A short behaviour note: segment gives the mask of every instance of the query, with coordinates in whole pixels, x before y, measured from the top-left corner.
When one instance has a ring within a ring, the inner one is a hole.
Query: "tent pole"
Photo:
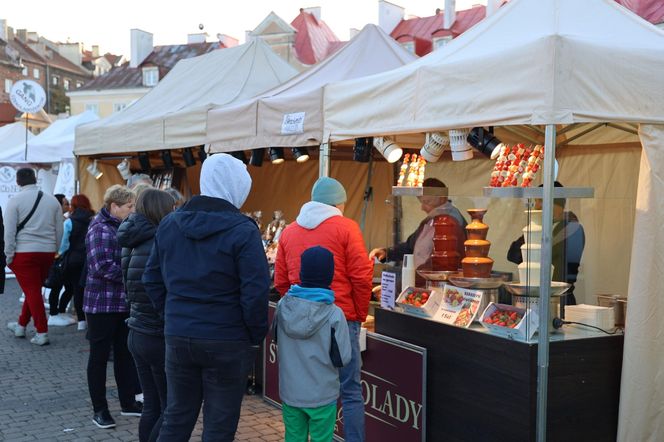
[[[24,161],[27,161],[28,142],[29,122],[29,113],[27,112],[25,112],[26,118],[26,122],[25,141],[25,146]]]
[[[543,175],[543,201],[542,234],[539,305],[538,361],[537,418],[536,433],[538,442],[545,442],[547,434],[547,398],[549,355],[549,333],[550,285],[545,281],[551,281],[552,247],[553,205],[553,198],[554,166],[556,142],[556,125],[548,124],[545,131],[545,145]]]
[[[365,230],[366,219],[368,207],[369,202],[373,199],[372,187],[373,163],[373,155],[371,155],[369,159],[368,166],[367,180],[364,193],[362,211],[361,215],[360,228],[364,236]]]
[[[330,150],[329,136],[324,136],[324,140],[322,144],[321,142],[319,153],[319,177],[329,176],[330,166]]]

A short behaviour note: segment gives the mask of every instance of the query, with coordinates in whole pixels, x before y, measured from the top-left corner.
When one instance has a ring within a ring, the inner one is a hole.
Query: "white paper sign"
[[[477,314],[482,300],[483,292],[479,290],[473,290],[465,289],[446,284],[443,290],[442,302],[439,309],[434,317],[436,321],[462,327],[469,327]]]
[[[284,114],[281,130],[281,135],[296,134],[300,134],[304,133],[304,127],[305,112],[298,112],[294,113]]]
[[[387,272],[383,271],[381,278],[381,308],[394,309],[395,305],[396,279],[396,274],[391,272]]]

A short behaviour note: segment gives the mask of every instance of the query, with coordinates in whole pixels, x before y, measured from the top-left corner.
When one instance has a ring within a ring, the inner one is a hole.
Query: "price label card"
[[[396,274],[391,272],[387,272],[383,271],[381,278],[381,307],[388,309],[394,309],[395,305],[396,293]]]

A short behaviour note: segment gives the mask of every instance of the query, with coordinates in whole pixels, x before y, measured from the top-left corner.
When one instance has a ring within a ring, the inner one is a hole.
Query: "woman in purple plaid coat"
[[[99,428],[112,428],[116,425],[109,412],[106,397],[106,371],[109,352],[113,346],[114,373],[122,412],[124,416],[140,416],[142,407],[135,399],[135,367],[127,346],[128,328],[125,322],[129,314],[121,267],[121,248],[118,243],[117,232],[119,225],[134,210],[135,194],[125,186],[114,185],[107,190],[104,197],[104,206],[90,224],[86,237],[87,273],[83,309],[86,315],[90,353],[87,370],[88,385],[94,412],[93,421]]]

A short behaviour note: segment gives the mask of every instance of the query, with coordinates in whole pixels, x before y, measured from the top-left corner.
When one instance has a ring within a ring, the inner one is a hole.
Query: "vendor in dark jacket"
[[[201,196],[195,196],[180,209],[164,218],[158,228],[154,244],[142,281],[156,309],[164,311],[168,400],[159,441],[189,440],[205,396],[203,440],[232,441],[235,435],[248,374],[255,358],[256,349],[267,333],[267,315],[270,281],[267,262],[258,228],[254,221],[239,211],[250,191],[251,179],[243,163],[227,154],[209,156],[203,164],[200,178]]]
[[[166,404],[165,345],[163,334],[163,318],[155,309],[143,286],[141,280],[154,240],[157,227],[162,219],[173,210],[176,203],[172,196],[164,191],[150,188],[143,191],[136,200],[136,212],[130,215],[118,228],[118,241],[122,249],[121,265],[128,303],[130,307],[128,347],[133,356],[144,397],[144,404],[139,426],[139,442],[157,441]]]

